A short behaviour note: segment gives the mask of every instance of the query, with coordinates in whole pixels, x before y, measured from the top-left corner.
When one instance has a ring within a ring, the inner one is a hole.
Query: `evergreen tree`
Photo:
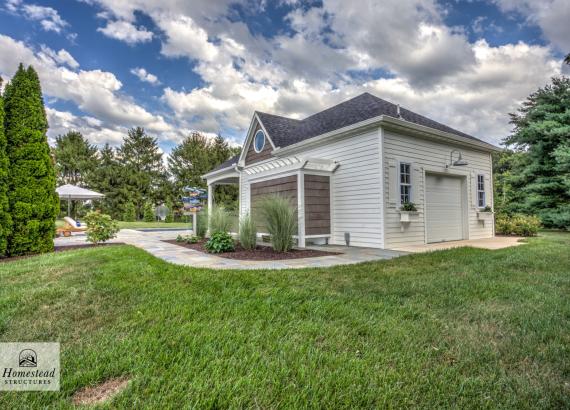
[[[5,256],[7,250],[8,238],[11,226],[11,219],[8,205],[9,163],[6,151],[7,145],[4,130],[4,112],[2,95],[0,95],[0,257]],[[0,76],[0,91],[2,87],[2,79]]]
[[[96,168],[98,160],[97,157],[97,147],[89,143],[80,132],[75,131],[71,131],[65,134],[57,136],[55,143],[54,154],[56,162],[58,182],[60,184],[69,184],[81,186],[88,186],[87,181],[91,172]]]
[[[155,212],[152,203],[148,202],[146,202],[144,206],[144,213],[143,218],[145,222],[151,222],[155,221]]]
[[[34,69],[30,66],[26,71],[21,63],[12,80],[6,87],[4,95],[5,115],[5,129],[8,157],[10,164],[10,174],[8,196],[12,219],[12,230],[8,239],[8,254],[13,255],[53,251],[53,240],[55,221],[59,208],[59,199],[55,191],[56,182],[54,165],[51,157],[46,135],[48,127],[39,79]]]
[[[516,114],[511,114],[511,123],[515,126],[513,134],[505,139],[506,145],[513,146],[517,151],[527,151],[527,160],[517,166],[510,181],[515,189],[519,190],[524,196],[517,206],[519,211],[538,215],[545,227],[570,229],[570,174],[566,162],[570,154],[568,150],[570,138],[570,77],[553,78],[552,83],[530,95]]]
[[[158,202],[163,199],[160,194],[162,185],[167,177],[162,160],[162,156],[156,139],[146,134],[143,128],[138,127],[129,130],[127,135],[118,151],[119,162],[121,163],[125,186],[128,191],[128,197],[136,206],[140,214],[146,201]]]
[[[87,182],[90,188],[106,195],[101,202],[103,212],[110,215],[115,219],[119,219],[123,218],[125,212],[125,207],[129,200],[129,191],[124,182],[122,168],[117,159],[113,148],[108,143],[98,152],[98,166],[88,175]]]
[[[136,210],[134,204],[131,202],[127,202],[125,206],[125,209],[122,220],[128,222],[132,222],[136,221]]]

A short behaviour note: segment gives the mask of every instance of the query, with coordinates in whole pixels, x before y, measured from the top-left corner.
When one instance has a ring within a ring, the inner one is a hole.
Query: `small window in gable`
[[[484,175],[478,173],[477,178],[477,197],[478,207],[483,209],[486,205],[486,197],[485,188]]]
[[[412,190],[411,181],[411,164],[407,163],[400,163],[400,204],[410,203],[412,199],[411,196],[411,188]]]
[[[254,148],[255,152],[259,153],[263,150],[265,143],[265,136],[263,131],[262,130],[258,130],[255,135],[254,138]]]

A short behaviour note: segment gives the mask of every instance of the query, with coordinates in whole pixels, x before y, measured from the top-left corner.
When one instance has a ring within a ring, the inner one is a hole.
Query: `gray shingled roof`
[[[397,105],[377,97],[369,93],[364,93],[358,96],[301,120],[294,119],[261,112],[256,112],[264,127],[272,139],[276,147],[285,147],[368,119],[382,115],[398,118]],[[406,109],[400,108],[401,118],[412,123],[428,127],[491,145],[477,138],[452,128]],[[226,161],[212,171],[227,168],[238,161],[239,155]]]
[[[211,171],[209,172],[212,172],[226,168],[227,168],[233,165],[236,165],[239,159],[240,155],[241,154],[238,154],[234,156],[225,161],[216,167]]]
[[[308,117],[302,120],[298,120],[265,113],[257,112],[260,119],[273,141],[276,147],[285,147],[322,134],[354,124],[377,116],[384,115],[398,118],[397,111],[397,105],[377,97],[369,93],[364,93],[356,97]],[[412,123],[428,127],[478,141],[484,142],[476,138],[406,109],[400,108],[401,118]]]

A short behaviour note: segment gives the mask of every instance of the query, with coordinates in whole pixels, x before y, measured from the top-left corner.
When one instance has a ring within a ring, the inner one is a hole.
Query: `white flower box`
[[[477,218],[479,221],[488,222],[492,221],[494,216],[494,212],[490,212],[478,211],[477,214]]]
[[[417,221],[419,217],[419,215],[417,211],[399,211],[400,213],[400,222],[404,222],[407,223]]]

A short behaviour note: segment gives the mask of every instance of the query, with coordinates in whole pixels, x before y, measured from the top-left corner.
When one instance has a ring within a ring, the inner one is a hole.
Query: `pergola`
[[[70,184],[66,184],[57,188],[56,191],[61,199],[66,199],[68,202],[68,216],[70,216],[71,206],[71,200],[84,200],[99,199],[104,197],[105,195],[100,193],[76,186]]]

